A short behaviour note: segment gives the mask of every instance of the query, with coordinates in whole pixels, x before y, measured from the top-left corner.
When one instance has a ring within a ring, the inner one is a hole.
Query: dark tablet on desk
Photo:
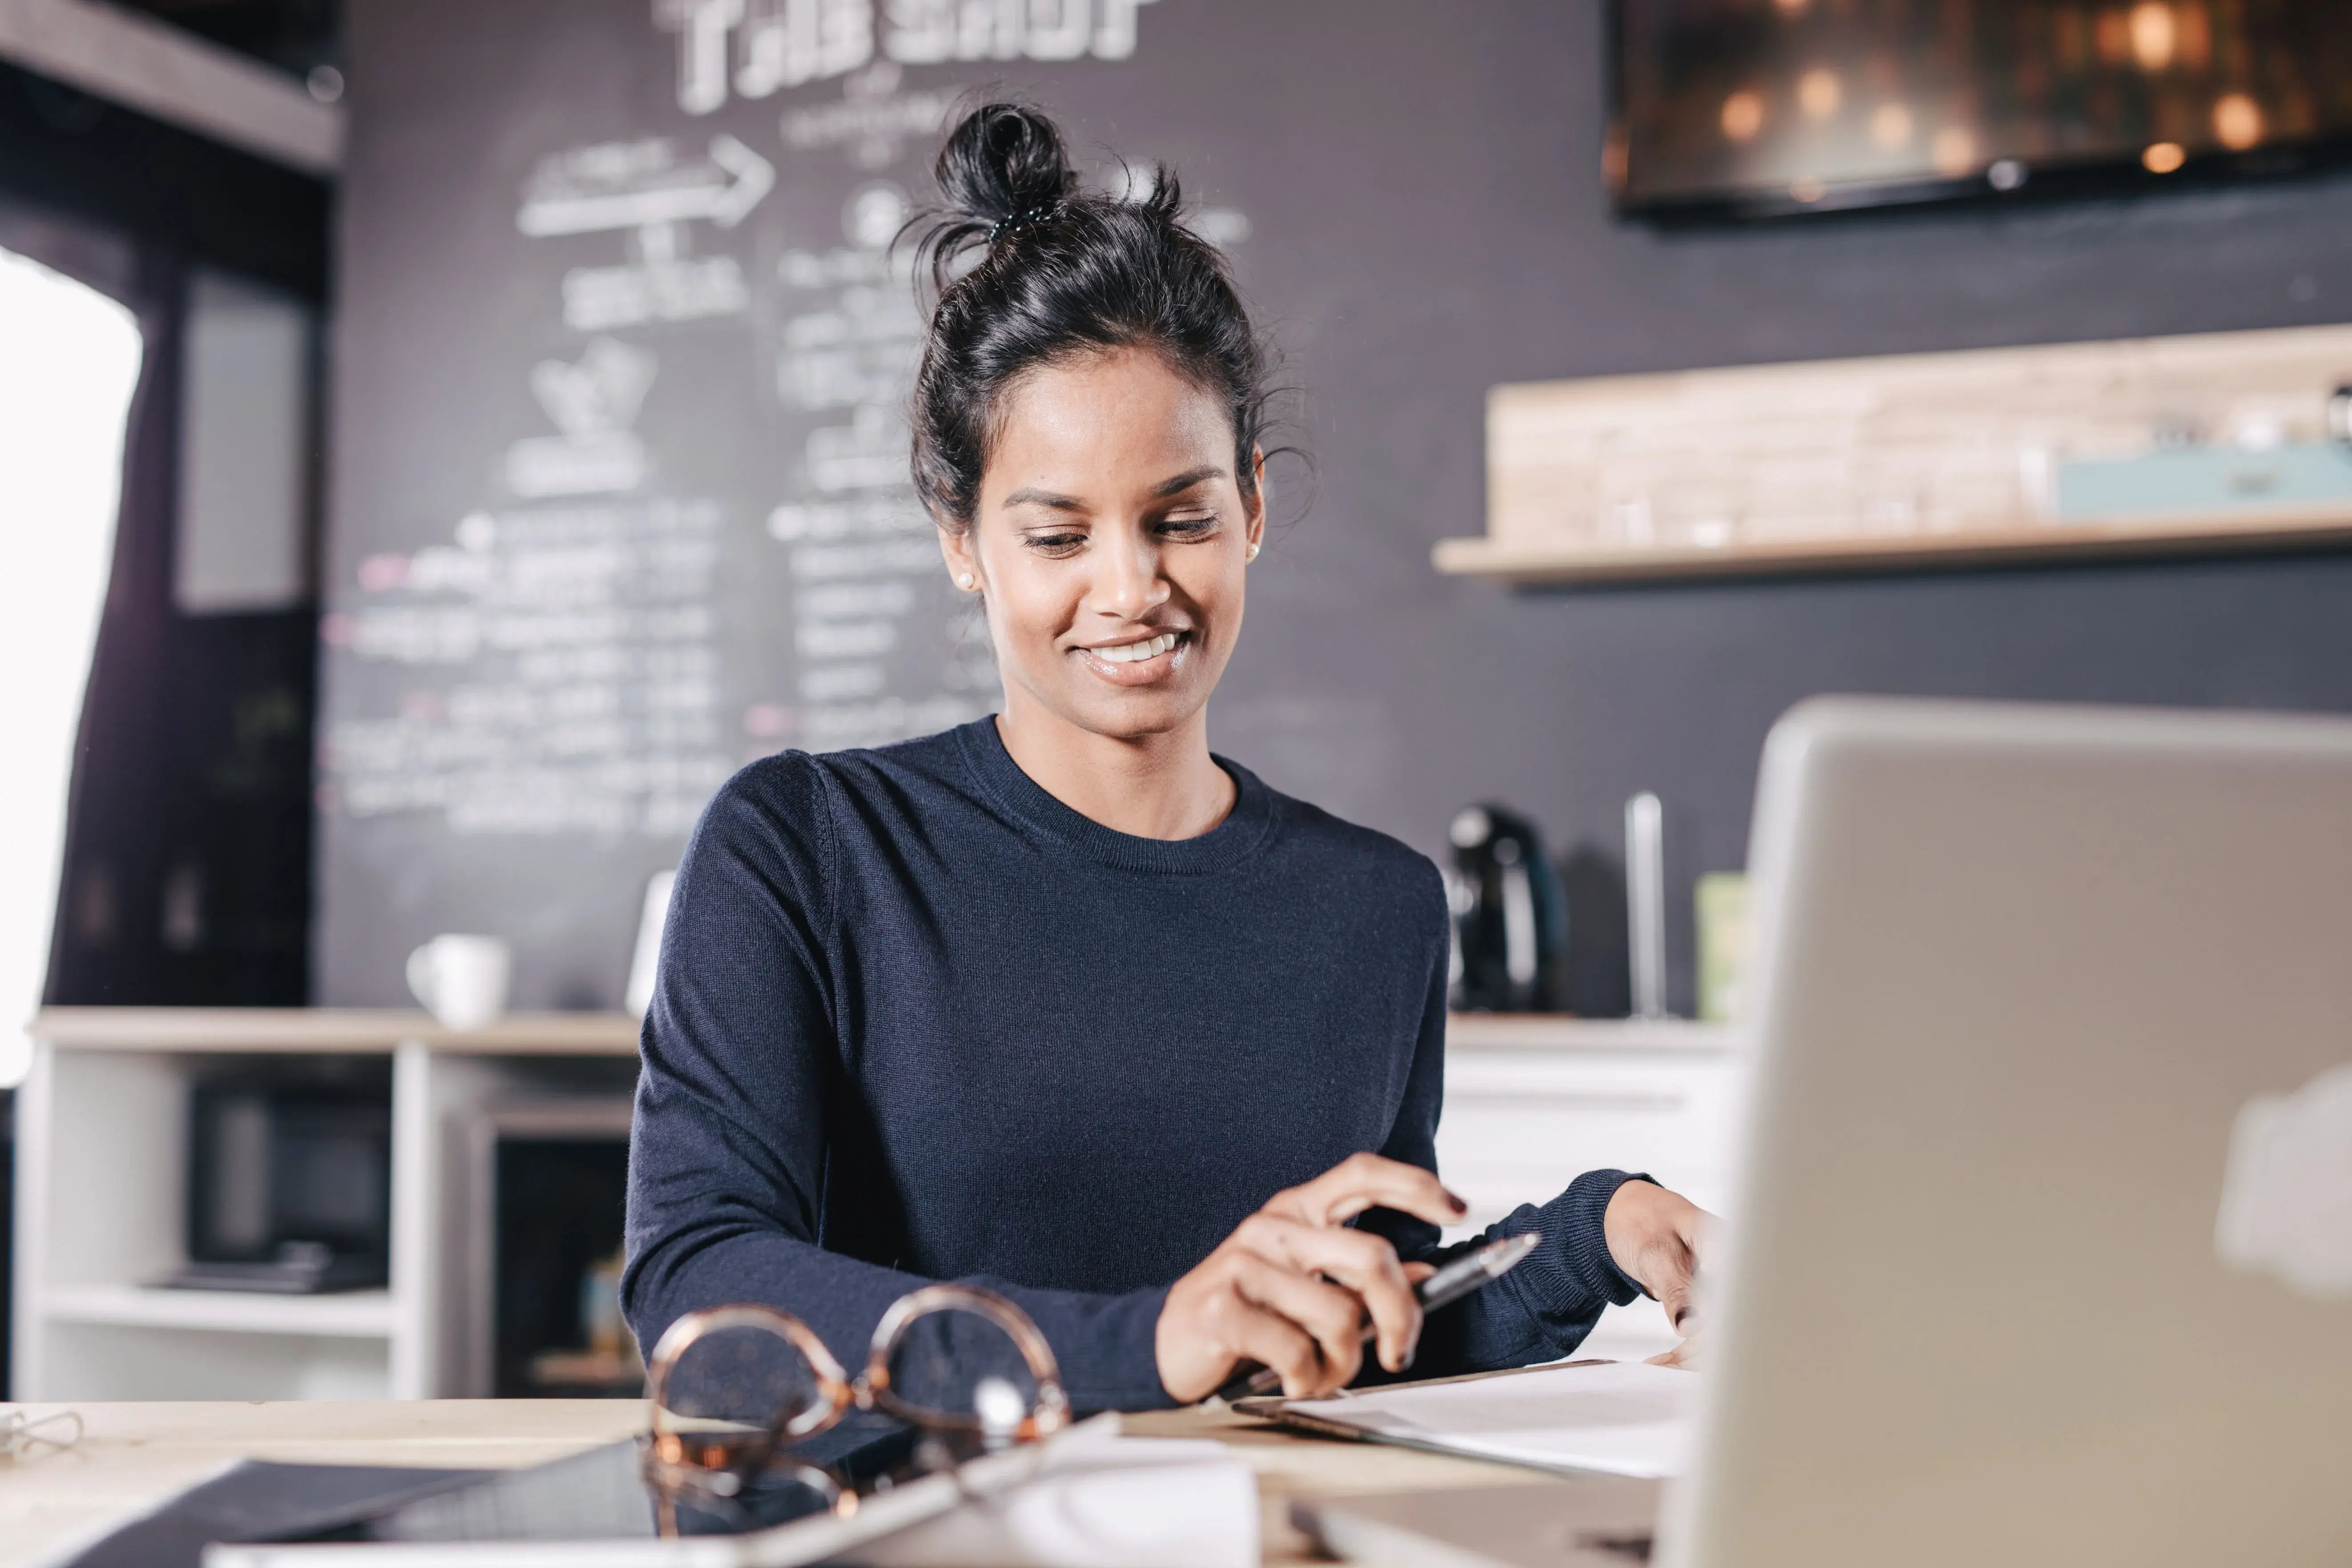
[[[544,1464],[514,1469],[434,1469],[244,1461],[117,1530],[67,1561],[62,1568],[198,1568],[205,1545],[220,1542],[652,1539],[656,1522],[635,1439],[603,1446]],[[910,1446],[903,1428],[861,1415],[795,1451],[818,1462],[830,1462],[851,1482],[865,1482],[904,1459]],[[718,1531],[720,1521],[682,1520],[690,1532]]]
[[[166,1504],[121,1526],[65,1562],[61,1568],[198,1568],[205,1545],[217,1542],[300,1538],[349,1526],[354,1521],[478,1481],[495,1472],[478,1470],[289,1464],[247,1460],[178,1495]]]

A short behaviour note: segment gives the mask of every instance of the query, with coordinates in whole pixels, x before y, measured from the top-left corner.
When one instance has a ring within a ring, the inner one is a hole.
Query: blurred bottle
[[[591,1265],[583,1273],[581,1290],[581,1321],[587,1349],[599,1355],[617,1357],[635,1349],[622,1310],[620,1289],[624,1266],[623,1255],[617,1252]]]
[[[1698,931],[1699,1017],[1705,1021],[1728,1023],[1740,1018],[1749,949],[1748,880],[1744,874],[1723,872],[1698,878],[1695,900]]]
[[[1558,1010],[1568,931],[1568,911],[1556,874],[1543,853],[1539,832],[1531,821],[1497,805],[1470,806],[1458,814],[1448,830],[1454,854],[1445,879],[1454,921],[1449,1003],[1457,1011],[1538,1012]]]

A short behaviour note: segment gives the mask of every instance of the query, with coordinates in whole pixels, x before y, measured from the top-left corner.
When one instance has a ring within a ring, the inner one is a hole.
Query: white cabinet
[[[1675,1021],[1606,1022],[1467,1015],[1455,1016],[1449,1028],[1445,1105],[1437,1137],[1440,1174],[1472,1207],[1460,1236],[1486,1226],[1523,1203],[1544,1204],[1583,1171],[1606,1167],[1644,1173],[1708,1209],[1719,1209],[1728,1196],[1740,1079],[1735,1037],[1722,1027]],[[1674,1343],[1674,1336],[1655,1304],[1639,1300],[1632,1308],[1612,1309],[1580,1353],[1622,1357],[1651,1354]]]
[[[371,1398],[473,1394],[474,1341],[487,1297],[474,1234],[483,1205],[468,1186],[465,1129],[479,1112],[522,1090],[542,1103],[568,1068],[635,1054],[635,1021],[607,1016],[520,1016],[473,1034],[450,1035],[416,1013],[57,1008],[36,1019],[34,1068],[18,1095],[13,1394],[23,1400]],[[386,1289],[304,1296],[163,1289],[152,1284],[184,1261],[190,1091],[194,1082],[233,1062],[269,1057],[388,1060],[392,1093],[391,1275]]]

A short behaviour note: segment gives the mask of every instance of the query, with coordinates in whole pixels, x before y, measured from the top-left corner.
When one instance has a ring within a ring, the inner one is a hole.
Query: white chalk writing
[[[653,0],[654,21],[677,37],[677,102],[690,115],[713,113],[736,95],[755,100],[793,86],[848,75],[879,59],[907,66],[972,61],[1127,59],[1139,47],[1140,10],[1155,0],[884,0],[878,7],[874,0]]]

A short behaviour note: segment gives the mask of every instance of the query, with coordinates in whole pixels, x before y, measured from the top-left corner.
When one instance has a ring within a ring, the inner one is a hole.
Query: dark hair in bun
[[[1252,459],[1265,422],[1265,353],[1220,253],[1181,221],[1180,184],[1165,168],[1155,170],[1148,192],[1135,199],[1083,191],[1055,124],[1038,110],[991,102],[969,112],[950,133],[935,164],[942,203],[919,246],[937,297],[911,405],[913,479],[919,495],[940,526],[960,532],[971,525],[1004,391],[1023,374],[1087,354],[1134,347],[1149,348],[1225,405],[1234,430],[1236,479],[1245,500],[1257,490]]]

